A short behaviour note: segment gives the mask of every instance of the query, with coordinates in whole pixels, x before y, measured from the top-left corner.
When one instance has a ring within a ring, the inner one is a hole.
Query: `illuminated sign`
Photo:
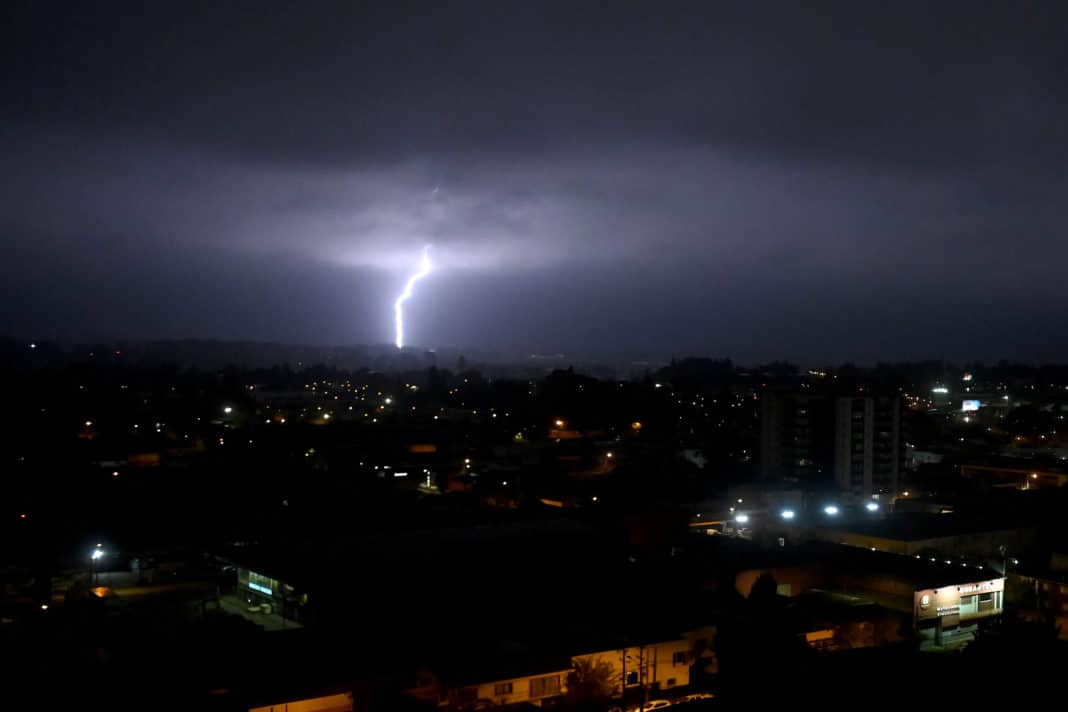
[[[963,400],[961,408],[962,412],[974,412],[979,410],[981,406],[981,401],[977,400]]]
[[[249,588],[255,591],[269,595],[273,595],[273,587],[274,581],[270,578],[254,572],[249,572],[249,580],[248,584]]]
[[[994,582],[981,582],[983,583],[971,584],[959,587],[958,586],[958,591],[963,594],[985,591],[991,591],[995,589]]]
[[[930,621],[938,618],[960,616],[966,620],[991,615],[996,615],[1001,612],[1001,598],[992,594],[1004,592],[1004,579],[997,578],[988,580],[914,592],[914,610],[918,621]],[[995,607],[979,610],[969,601],[963,610],[960,606],[962,598],[973,596],[978,593],[991,595]]]

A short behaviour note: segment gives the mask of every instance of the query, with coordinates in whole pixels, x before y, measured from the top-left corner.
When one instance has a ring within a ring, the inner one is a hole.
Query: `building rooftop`
[[[727,537],[710,537],[699,540],[697,557],[707,570],[736,572],[789,567],[798,567],[868,576],[875,575],[895,578],[912,586],[916,590],[983,580],[1000,576],[991,569],[957,563],[946,564],[942,559],[935,561],[839,544],[815,541],[787,547],[762,547],[750,541]]]
[[[1021,527],[1005,519],[981,519],[961,516],[956,514],[932,514],[916,512],[900,512],[883,519],[859,518],[834,522],[823,521],[817,522],[802,522],[795,526],[805,529],[817,529],[827,531],[841,531],[908,542],[996,531],[1014,530]]]

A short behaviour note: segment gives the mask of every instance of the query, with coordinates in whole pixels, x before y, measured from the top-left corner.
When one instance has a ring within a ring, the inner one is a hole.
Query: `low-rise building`
[[[939,556],[956,560],[980,561],[999,557],[1003,547],[1008,551],[1017,553],[1031,549],[1037,540],[1037,530],[1030,526],[1013,526],[1003,521],[988,522],[971,520],[951,514],[910,513],[898,513],[886,518],[857,519],[838,522],[824,519],[777,523],[770,533],[798,543],[820,541],[888,552],[904,556]]]
[[[571,669],[570,661],[566,660],[526,661],[524,665],[510,665],[511,669],[503,669],[509,665],[496,669],[470,669],[459,675],[447,677],[442,703],[453,709],[463,710],[490,705],[503,706],[523,703],[540,706],[547,700],[560,697],[566,689],[567,676]]]
[[[353,712],[353,698],[351,693],[341,693],[280,702],[276,703],[261,705],[249,708],[249,712]]]
[[[617,681],[613,696],[623,696],[623,688],[644,688],[656,692],[687,686],[690,682],[691,644],[685,637],[639,645],[630,645],[617,648],[575,655],[573,660],[584,660],[594,665],[607,664],[613,669],[613,679]]]
[[[763,576],[773,577],[779,596],[796,597],[806,593],[843,594],[855,602],[874,603],[889,611],[896,611],[922,642],[942,644],[944,635],[951,632],[960,641],[974,633],[978,619],[1000,615],[1004,608],[1005,579],[987,567],[919,556],[907,556],[857,547],[815,542],[785,548],[761,549],[747,543],[714,538],[719,546],[744,547],[748,550],[736,557],[737,565],[733,578],[738,593],[749,597],[755,583]]]
[[[656,640],[646,643],[629,642],[622,645],[588,642],[589,652],[565,652],[566,648],[581,650],[581,643],[561,643],[559,652],[547,655],[524,645],[512,643],[476,656],[482,659],[459,657],[441,661],[425,678],[420,687],[407,690],[410,697],[430,701],[455,710],[523,704],[541,707],[567,694],[569,675],[582,662],[607,671],[605,678],[610,696],[617,699],[640,699],[689,686],[694,644],[686,635],[676,639]],[[703,666],[714,662],[712,640],[714,629],[701,629],[693,631],[693,636],[704,636],[706,645],[702,650]]]

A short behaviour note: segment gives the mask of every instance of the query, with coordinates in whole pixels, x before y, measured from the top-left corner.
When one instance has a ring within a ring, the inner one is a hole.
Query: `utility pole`
[[[644,659],[644,645],[639,646],[639,663],[638,674],[639,684],[641,688],[641,696],[639,706],[639,712],[644,712],[644,707],[646,700],[646,679]]]

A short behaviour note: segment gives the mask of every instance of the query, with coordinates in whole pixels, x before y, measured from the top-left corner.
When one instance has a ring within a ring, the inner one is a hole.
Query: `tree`
[[[565,702],[569,708],[577,710],[600,710],[607,709],[613,693],[619,682],[618,677],[613,666],[607,662],[579,659],[574,661],[572,670],[568,674]]]
[[[756,580],[752,586],[748,598],[748,600],[756,606],[767,607],[775,604],[778,599],[778,585],[776,580],[770,572],[763,572]]]

